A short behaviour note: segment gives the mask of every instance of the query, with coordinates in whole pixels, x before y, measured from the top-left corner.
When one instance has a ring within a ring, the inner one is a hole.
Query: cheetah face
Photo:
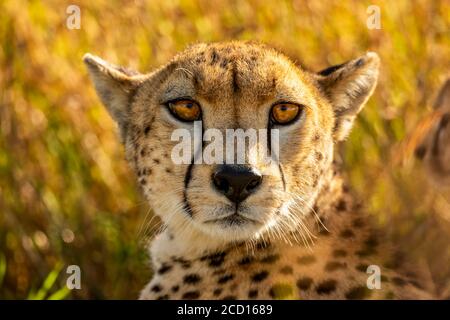
[[[100,97],[112,116],[118,123],[128,159],[135,170],[140,184],[153,209],[174,233],[197,233],[225,242],[246,240],[287,231],[296,227],[310,211],[332,162],[334,142],[341,140],[346,136],[355,118],[375,86],[378,66],[378,56],[370,53],[359,59],[326,70],[318,74],[309,73],[296,66],[287,58],[273,49],[250,43],[231,42],[208,45],[202,44],[191,47],[174,58],[169,64],[147,75],[133,74],[90,55],[84,57]],[[226,142],[207,136],[211,128],[227,138],[227,130],[267,132],[252,147],[264,146],[272,151],[272,133],[276,133],[276,160],[269,162],[259,154],[250,161],[250,147],[243,151],[228,147]],[[186,163],[178,163],[173,159],[180,141],[172,139],[179,130],[190,134],[188,138],[190,154]],[[223,160],[242,156],[243,162],[200,161],[213,142],[223,150]]]

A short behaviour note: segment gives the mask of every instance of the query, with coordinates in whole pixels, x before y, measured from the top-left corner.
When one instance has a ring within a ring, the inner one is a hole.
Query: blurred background
[[[438,286],[450,277],[450,215],[448,195],[431,187],[424,178],[420,165],[412,156],[415,142],[410,135],[430,112],[434,96],[450,70],[450,1],[407,0],[391,1],[271,1],[261,0],[239,1],[198,0],[136,1],[63,1],[1,0],[0,8],[0,299],[39,299],[110,298],[135,299],[151,275],[145,245],[156,229],[149,207],[145,202],[124,159],[124,153],[118,140],[115,126],[96,96],[81,59],[84,53],[91,52],[111,62],[128,66],[145,72],[158,67],[190,43],[236,39],[256,39],[277,47],[300,63],[318,71],[330,65],[340,63],[372,50],[381,55],[382,67],[378,88],[359,118],[349,140],[340,147],[339,153],[355,193],[364,198],[367,209],[391,240],[403,246],[411,257],[426,259]],[[81,269],[82,289],[69,291],[65,286],[68,265],[78,265]],[[66,22],[68,5],[78,5],[81,14],[80,29],[68,29]],[[380,6],[381,28],[369,30],[367,23],[369,5]]]

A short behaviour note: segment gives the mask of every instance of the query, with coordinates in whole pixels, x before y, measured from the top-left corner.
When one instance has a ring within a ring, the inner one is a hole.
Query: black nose
[[[238,203],[246,199],[262,182],[262,175],[250,167],[243,165],[220,165],[213,175],[213,183],[217,189],[233,202]]]

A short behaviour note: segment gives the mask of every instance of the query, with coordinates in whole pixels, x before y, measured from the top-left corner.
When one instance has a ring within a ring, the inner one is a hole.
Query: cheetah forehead
[[[165,88],[160,99],[167,100],[181,96],[196,96],[215,104],[219,102],[229,102],[233,99],[233,104],[238,104],[239,99],[245,103],[261,104],[265,101],[277,99],[282,100],[297,100],[301,97],[305,101],[298,101],[306,103],[315,95],[320,96],[309,73],[297,66],[285,55],[265,45],[252,42],[234,42],[193,45],[174,57],[168,67],[171,71],[165,82]]]

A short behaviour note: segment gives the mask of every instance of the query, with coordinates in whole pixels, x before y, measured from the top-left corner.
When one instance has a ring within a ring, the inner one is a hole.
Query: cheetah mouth
[[[231,226],[237,226],[246,224],[250,223],[255,224],[261,224],[261,222],[254,219],[249,218],[239,213],[235,212],[231,214],[221,217],[208,220],[204,222],[208,224],[215,223],[223,224]]]

